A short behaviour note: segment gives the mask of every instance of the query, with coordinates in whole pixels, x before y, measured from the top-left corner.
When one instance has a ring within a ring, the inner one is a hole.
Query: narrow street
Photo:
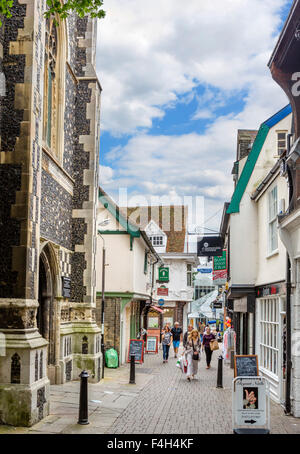
[[[214,353],[211,370],[206,370],[204,355],[202,357],[197,378],[189,383],[175,365],[176,361],[171,350],[171,355],[168,364],[163,364],[161,351],[156,355],[146,354],[144,365],[136,365],[136,385],[129,385],[129,365],[125,365],[117,369],[105,369],[105,379],[98,384],[89,384],[89,425],[78,425],[79,382],[71,382],[64,385],[51,385],[51,402],[50,415],[42,421],[30,428],[17,428],[6,426],[0,426],[0,434],[10,433],[49,434],[162,434],[232,434],[231,411],[231,383],[233,372],[228,365],[224,365],[224,389],[216,389],[218,354]],[[300,420],[285,416],[283,409],[278,405],[271,402],[271,433],[300,433]]]

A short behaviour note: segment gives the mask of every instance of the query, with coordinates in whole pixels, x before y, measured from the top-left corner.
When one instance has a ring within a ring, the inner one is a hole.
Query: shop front
[[[256,345],[256,349],[258,356],[260,373],[268,379],[270,383],[270,391],[272,399],[279,403],[283,403],[285,396],[286,362],[286,291],[284,283],[278,283],[262,287],[258,287],[256,291],[257,298],[256,301],[256,324],[257,328]]]

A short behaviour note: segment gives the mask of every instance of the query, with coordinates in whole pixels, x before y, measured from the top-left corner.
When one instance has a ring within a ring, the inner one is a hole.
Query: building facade
[[[285,394],[286,362],[286,260],[286,248],[278,236],[277,217],[288,204],[288,192],[285,174],[282,164],[287,145],[287,137],[291,130],[292,114],[289,105],[261,125],[251,150],[241,172],[237,174],[235,190],[222,222],[226,227],[225,245],[229,253],[229,275],[228,306],[236,334],[236,354],[258,354],[260,372],[270,381],[271,397],[278,402],[284,402]],[[225,230],[221,225],[221,232]]]
[[[300,358],[299,354],[300,312],[300,196],[300,151],[299,147],[300,137],[300,108],[299,75],[299,61],[300,43],[299,39],[300,9],[300,0],[295,0],[269,62],[269,66],[273,79],[277,82],[287,95],[292,106],[293,120],[291,133],[288,138],[287,152],[284,158],[284,165],[287,177],[288,195],[288,202],[285,208],[278,218],[278,228],[281,239],[288,253],[288,260],[286,272],[287,287],[286,304],[286,376],[285,405],[287,413],[292,413],[295,417],[300,417]]]
[[[5,92],[0,93],[0,167],[1,189],[0,332],[1,338],[0,371],[0,423],[31,426],[49,413],[49,384],[76,379],[83,369],[89,370],[92,381],[99,381],[101,367],[100,334],[95,318],[96,304],[95,268],[97,183],[98,179],[99,119],[101,87],[95,72],[96,21],[87,17],[79,18],[74,15],[56,25],[54,18],[44,19],[46,2],[39,0],[14,1],[12,18],[5,19],[0,31],[0,63],[5,79]]]
[[[162,262],[145,233],[137,224],[129,220],[127,214],[122,211],[100,187],[99,192],[99,204],[97,212],[99,231],[96,264],[97,288],[97,310],[98,324],[101,325],[102,296],[103,249],[105,245],[105,279],[104,342],[105,350],[113,348],[117,351],[119,358],[119,364],[126,362],[128,358],[129,341],[138,337],[141,329],[147,326],[147,314],[149,310],[157,312],[156,303],[157,301],[154,294],[156,269]],[[108,227],[101,227],[101,223],[105,219]]]

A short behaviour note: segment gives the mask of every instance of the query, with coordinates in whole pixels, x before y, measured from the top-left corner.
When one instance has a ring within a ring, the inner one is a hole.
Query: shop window
[[[278,242],[277,219],[278,208],[277,191],[277,186],[275,186],[269,193],[269,215],[268,219],[269,227],[269,253],[271,253],[277,250],[278,246]]]
[[[260,300],[261,307],[260,308],[260,365],[266,370],[278,376],[278,366],[279,344],[279,304],[278,299],[272,298],[274,299],[266,299]]]

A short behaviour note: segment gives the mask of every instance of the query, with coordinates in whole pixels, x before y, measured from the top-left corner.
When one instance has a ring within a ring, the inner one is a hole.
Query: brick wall
[[[106,298],[104,312],[105,310],[104,325],[104,339],[105,351],[113,347],[117,352],[119,357],[120,353],[120,316],[121,298]],[[101,297],[97,297],[97,322],[100,327],[101,325],[101,316],[102,304]]]

